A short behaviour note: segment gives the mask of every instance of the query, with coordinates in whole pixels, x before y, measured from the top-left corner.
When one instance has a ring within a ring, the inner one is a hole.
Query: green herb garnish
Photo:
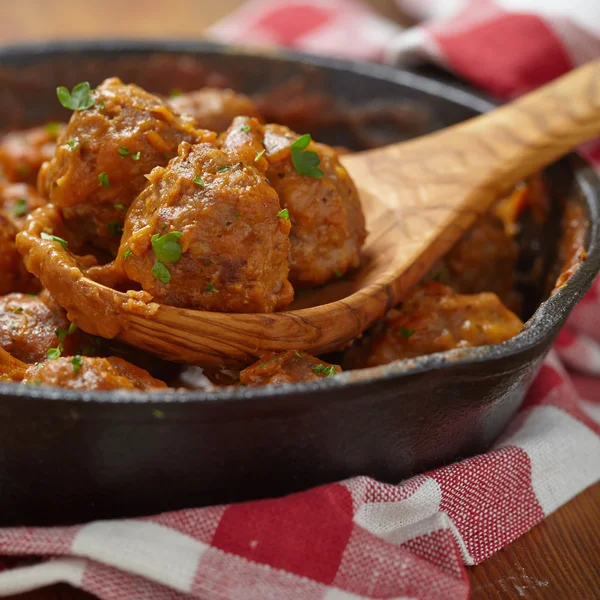
[[[298,351],[295,351],[295,356],[299,358],[302,358],[302,354]]]
[[[342,272],[338,269],[334,269],[334,271],[333,271],[336,276],[336,277],[341,278],[342,276]]]
[[[45,232],[40,233],[41,240],[42,239],[50,241],[54,241],[60,243],[62,247],[66,249],[68,246],[68,242],[65,240],[57,236],[52,235]]]
[[[134,253],[130,250],[132,249],[126,248],[123,254],[123,260],[126,260]]]
[[[141,156],[141,152],[139,151],[133,154],[132,153],[132,158],[134,161],[138,161],[139,160]]]
[[[108,175],[104,172],[103,172],[98,175],[98,184],[106,188],[110,188],[110,185]]]
[[[192,181],[196,184],[204,188],[206,185],[203,181],[200,175],[196,175]]]
[[[338,373],[333,365],[326,366],[322,364],[319,364],[312,367],[312,369],[315,374],[321,374],[328,378],[335,376]]]
[[[12,312],[19,314],[17,313],[22,313],[24,309],[22,308],[24,307],[18,307]]]
[[[250,132],[251,130],[251,126],[247,124],[245,124],[240,127],[240,129],[241,131],[246,132]]]
[[[254,162],[257,162],[262,158],[266,151],[265,149],[261,150],[263,151],[257,152],[255,157]]]
[[[70,361],[73,366],[73,368],[74,374],[78,374],[80,370],[83,363],[81,356],[77,355],[76,355]]]
[[[414,330],[406,328],[402,326],[401,326],[398,331],[399,335],[406,339],[409,339],[415,332]]]
[[[289,211],[286,207],[285,209],[283,209],[277,213],[277,217],[278,217],[290,220],[288,219],[290,219]]]
[[[73,139],[75,138],[70,138],[72,139],[68,140],[67,144],[69,147],[71,152],[75,151],[75,149],[78,144],[77,140]]]
[[[121,158],[124,158],[128,156],[131,152],[127,147],[121,147],[118,149],[118,153]]]
[[[223,165],[218,169],[218,173],[222,173],[228,171],[231,167],[227,165]]]
[[[50,122],[45,125],[45,129],[48,134],[49,135],[53,137],[57,137],[59,133],[60,129],[60,124],[56,122]]]
[[[104,110],[104,102],[105,101],[101,100],[98,102],[98,106],[99,110]]]
[[[173,231],[163,235],[155,234],[151,237],[151,241],[154,253],[158,261],[165,263],[174,263],[180,260],[182,253],[182,248],[178,240],[182,237],[182,233],[177,231]]]
[[[28,207],[27,200],[23,198],[19,198],[13,208],[13,215],[16,217],[21,217],[28,213]]]
[[[111,235],[115,237],[120,237],[123,232],[123,228],[122,224],[118,221],[111,221],[107,223],[107,227],[110,234]]]
[[[165,285],[169,283],[171,279],[171,275],[169,271],[161,261],[156,261],[151,271],[154,277],[159,281]]]
[[[184,93],[183,92],[180,88],[174,88],[172,89],[171,89],[168,95],[169,98],[175,98],[180,96]]]
[[[71,92],[64,86],[57,87],[56,91],[58,99],[62,106],[70,110],[79,111],[90,108],[94,103],[94,99],[90,97],[91,88],[89,82],[81,82],[72,88]]]
[[[120,203],[118,203],[114,205],[115,208],[119,210],[125,210],[126,207],[122,204]]]
[[[212,292],[216,292],[218,291],[216,287],[212,284],[208,284],[205,289],[205,291],[209,293]]]
[[[320,163],[320,158],[318,154],[311,150],[306,150],[311,141],[311,134],[304,134],[291,144],[291,153],[292,163],[297,173],[315,178],[323,178],[324,172],[318,166]]]
[[[51,348],[47,350],[47,356],[48,360],[54,360],[58,359],[61,355],[62,350],[62,346],[60,344],[59,346],[55,348]]]

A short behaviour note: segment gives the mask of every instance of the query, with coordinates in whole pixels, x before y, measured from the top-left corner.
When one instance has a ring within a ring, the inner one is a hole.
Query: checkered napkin
[[[511,542],[600,477],[600,339],[600,282],[590,292],[577,306],[529,392],[525,402],[503,436],[489,452],[390,486],[362,476],[282,498],[169,513],[147,518],[98,522],[67,528],[17,528],[0,530],[0,554],[5,555],[6,569],[0,573],[0,595],[9,595],[63,580],[109,600],[155,600],[197,598],[208,600],[258,600],[459,599],[468,597],[469,587],[464,565],[476,564]],[[228,41],[285,45],[316,52],[398,62],[428,59],[437,61],[477,85],[503,98],[517,95],[600,53],[600,11],[596,0],[404,0],[397,4],[424,24],[405,30],[374,15],[363,5],[343,1],[253,1],[212,29],[213,37]],[[600,153],[590,144],[586,154],[600,158]],[[35,556],[35,561],[11,557]]]

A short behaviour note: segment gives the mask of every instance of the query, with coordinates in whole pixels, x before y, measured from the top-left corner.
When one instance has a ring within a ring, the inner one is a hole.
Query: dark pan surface
[[[589,210],[588,259],[564,288],[537,309],[520,335],[502,345],[448,352],[300,385],[213,392],[175,392],[150,394],[81,392],[0,383],[0,525],[68,523],[95,518],[140,515],[166,510],[282,494],[329,481],[361,474],[395,482],[406,476],[485,449],[495,439],[522,402],[527,387],[571,309],[589,287],[600,268],[599,232],[600,183],[595,175],[574,157],[552,168],[561,193],[577,194]],[[248,93],[268,96],[283,86],[292,97],[302,94],[334,99],[313,128],[321,140],[357,146],[366,137],[382,142],[446,126],[493,107],[490,102],[464,89],[391,68],[290,54],[250,54],[209,44],[104,42],[5,48],[0,53],[0,130],[67,118],[56,101],[55,87],[89,79],[93,86],[112,74],[165,94],[172,88],[194,89],[204,85],[228,85]],[[346,116],[363,112],[373,106],[371,113],[389,117],[368,119],[367,129]]]

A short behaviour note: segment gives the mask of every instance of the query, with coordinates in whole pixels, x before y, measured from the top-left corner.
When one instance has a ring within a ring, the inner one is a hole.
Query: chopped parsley
[[[262,158],[266,151],[264,148],[262,151],[256,153],[256,157],[255,157],[254,161],[257,162]]]
[[[319,364],[312,367],[313,372],[316,374],[321,374],[328,378],[335,376],[338,373],[333,365],[326,366],[322,364]]]
[[[222,173],[228,171],[231,167],[227,165],[223,165],[218,169],[218,173]]]
[[[168,95],[168,96],[170,99],[178,97],[182,95],[183,93],[183,91],[179,88],[175,88],[171,89]]]
[[[196,175],[192,181],[196,184],[204,188],[206,185],[200,176],[201,175]]]
[[[342,272],[338,269],[334,269],[334,271],[333,271],[336,276],[336,277],[341,278],[342,276]]]
[[[164,419],[165,417],[165,412],[159,409],[156,409],[156,408],[152,410],[152,416],[158,419]]]
[[[55,334],[58,338],[60,343],[64,341],[67,335],[71,335],[77,331],[78,327],[74,323],[70,323],[68,330],[60,327],[55,330]]]
[[[301,353],[299,351],[295,351],[295,356],[299,358],[303,358]]]
[[[125,210],[126,207],[122,204],[120,203],[118,203],[114,205],[115,208],[119,210]]]
[[[58,359],[61,355],[62,349],[62,347],[59,343],[59,346],[55,348],[51,348],[47,350],[47,356],[48,360],[54,360]]]
[[[98,184],[106,188],[110,188],[110,185],[108,175],[104,172],[103,172],[98,175]]]
[[[13,208],[13,215],[16,217],[21,217],[28,213],[28,207],[27,200],[23,198],[19,198]]]
[[[134,253],[130,250],[132,249],[126,248],[123,255],[123,260],[126,260]]]
[[[48,134],[49,135],[55,138],[58,136],[60,129],[60,124],[56,122],[50,122],[45,125],[45,129]]]
[[[399,335],[406,339],[409,339],[415,332],[414,330],[401,326],[398,331]]]
[[[250,132],[251,130],[251,126],[247,124],[245,124],[240,127],[240,129],[241,131],[246,132]]]
[[[163,263],[174,263],[180,260],[182,253],[182,248],[178,240],[182,237],[182,233],[177,231],[173,231],[165,234],[164,235],[154,234],[151,238],[152,247],[157,260]]]
[[[292,163],[297,173],[315,178],[323,178],[324,172],[318,167],[320,163],[320,158],[318,154],[311,150],[306,150],[311,141],[311,134],[304,134],[291,144],[291,153]]]
[[[62,247],[66,249],[68,246],[68,242],[65,240],[57,236],[52,235],[45,232],[40,233],[41,240],[42,239],[50,241],[54,241],[60,243]]]
[[[74,323],[70,323],[69,329],[67,330],[67,334],[70,335],[76,332],[78,328],[76,324]]]
[[[123,232],[123,228],[122,224],[118,221],[111,221],[107,223],[107,227],[110,234],[111,235],[115,237],[120,237]]]
[[[18,307],[12,312],[19,314],[17,313],[22,313],[24,309],[22,308],[24,307]]]
[[[98,104],[99,111],[100,110],[104,110],[104,102],[105,101],[101,100],[100,101]]]
[[[70,138],[67,143],[69,147],[71,152],[75,151],[76,146],[77,148],[78,142],[74,138]]]
[[[139,160],[141,156],[141,152],[139,151],[133,154],[132,153],[132,158],[134,161],[138,161]]]
[[[277,213],[277,217],[279,217],[285,219],[290,219],[289,211],[286,207],[285,209],[283,209]]]
[[[218,291],[216,287],[212,284],[208,284],[205,289],[206,292],[208,293],[212,292],[216,292]]]
[[[237,213],[235,216],[236,220],[237,219],[241,217],[241,213]]]
[[[156,261],[151,271],[153,276],[159,281],[164,284],[168,284],[171,280],[171,275],[169,271],[161,261]]]
[[[128,156],[131,152],[131,150],[126,147],[121,147],[118,149],[118,153],[121,158],[124,158]]]
[[[73,366],[73,370],[74,374],[78,374],[82,366],[83,362],[83,361],[81,357],[82,356],[76,355],[70,361]]]
[[[65,108],[76,111],[79,111],[87,109],[94,105],[94,99],[90,97],[91,88],[89,82],[81,82],[72,88],[71,92],[64,86],[57,87],[56,91],[60,104]]]

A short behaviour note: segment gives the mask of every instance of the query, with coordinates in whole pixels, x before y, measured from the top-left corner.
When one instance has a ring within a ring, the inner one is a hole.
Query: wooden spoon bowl
[[[421,138],[343,157],[342,161],[359,189],[369,232],[361,268],[350,277],[301,294],[288,311],[270,314],[232,314],[191,310],[156,304],[143,292],[121,293],[87,278],[85,266],[58,243],[40,238],[41,231],[51,231],[58,214],[51,205],[30,215],[27,227],[16,240],[28,268],[68,311],[70,319],[89,333],[118,338],[168,359],[200,364],[237,366],[247,364],[265,352],[296,349],[318,354],[343,347],[398,303],[404,295],[490,206],[517,183],[600,133],[600,61],[595,61],[520,99],[487,114]]]

